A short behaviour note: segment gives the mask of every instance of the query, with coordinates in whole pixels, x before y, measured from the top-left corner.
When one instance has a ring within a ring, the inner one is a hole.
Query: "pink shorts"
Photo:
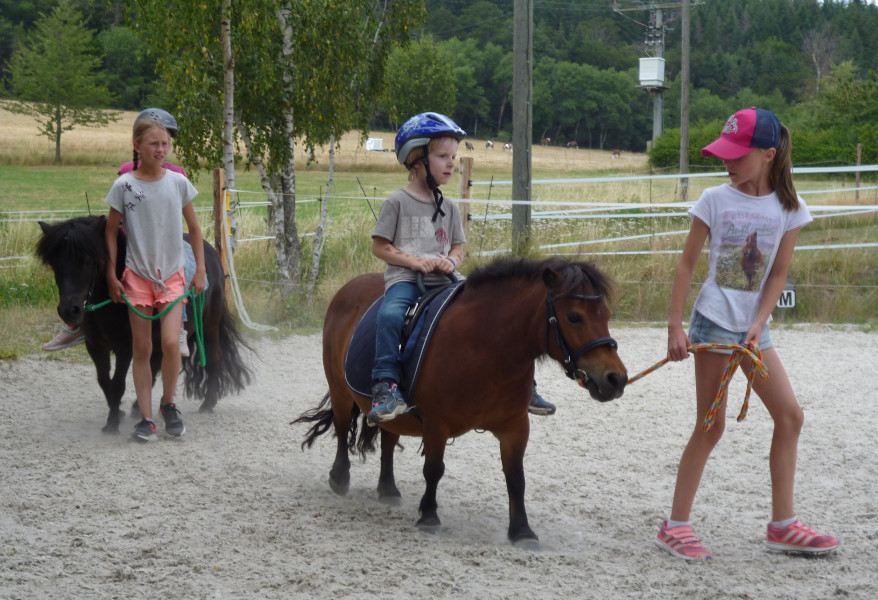
[[[184,272],[182,268],[164,282],[167,289],[166,293],[160,285],[133,272],[130,268],[126,267],[123,273],[122,281],[126,296],[131,305],[155,307],[161,304],[169,304],[184,294],[184,278]]]

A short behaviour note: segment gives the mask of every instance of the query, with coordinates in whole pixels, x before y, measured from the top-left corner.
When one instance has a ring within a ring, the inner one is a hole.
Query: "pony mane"
[[[569,261],[559,257],[551,257],[543,260],[504,258],[498,259],[486,265],[474,269],[466,279],[468,286],[479,287],[487,283],[513,279],[542,279],[546,270],[554,271],[560,278],[560,294],[572,293],[583,287],[591,290],[594,294],[604,296],[608,301],[612,293],[611,280],[592,263],[576,261]]]
[[[106,247],[101,223],[106,221],[104,216],[89,216],[76,218],[52,225],[45,229],[35,248],[35,256],[48,265],[61,256],[68,257],[74,261],[79,263],[83,257],[91,257],[100,264],[104,264],[107,257]]]

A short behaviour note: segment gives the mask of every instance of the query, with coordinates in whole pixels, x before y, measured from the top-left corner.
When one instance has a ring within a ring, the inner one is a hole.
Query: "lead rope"
[[[193,300],[194,326],[200,365],[206,367],[206,356],[204,350],[203,316],[204,298],[204,291],[196,295],[192,287],[188,291],[170,303],[164,310],[157,314],[151,316],[142,314],[132,305],[123,293],[122,298],[130,309],[137,315],[142,318],[149,320],[155,320],[160,318],[166,314],[170,309],[183,299],[190,296]],[[84,308],[88,311],[94,311],[111,303],[113,299],[108,299],[96,304],[86,304]]]
[[[762,379],[769,379],[769,372],[762,359],[762,355],[757,345],[749,346],[737,344],[702,343],[688,346],[687,350],[693,354],[700,351],[720,349],[734,350],[726,366],[716,395],[710,407],[705,416],[702,427],[703,431],[708,431],[716,421],[716,415],[734,373],[738,366],[745,357],[749,357],[752,361],[752,365],[747,375],[747,384],[745,398],[740,412],[737,418],[738,423],[746,417],[749,406],[749,400],[755,375],[759,374]],[[628,386],[669,362],[670,358],[665,358],[642,372],[628,379]]]

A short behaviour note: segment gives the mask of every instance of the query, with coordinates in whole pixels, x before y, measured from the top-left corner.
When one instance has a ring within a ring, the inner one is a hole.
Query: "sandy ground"
[[[185,438],[142,445],[130,441],[131,419],[118,437],[100,434],[107,412],[90,365],[68,361],[71,351],[0,362],[0,413],[6,417],[0,444],[0,598],[414,598],[874,598],[878,596],[877,335],[850,328],[775,328],[773,334],[808,417],[800,442],[797,512],[807,525],[840,536],[844,546],[834,555],[810,559],[769,553],[762,544],[769,508],[768,452],[772,422],[757,399],[745,421],[730,424],[708,467],[693,517],[694,528],[716,557],[709,563],[687,564],[655,549],[652,538],[670,506],[677,460],[693,423],[692,363],[668,365],[631,386],[620,400],[602,405],[591,400],[552,363],[538,366],[540,392],[560,406],[555,417],[534,417],[526,460],[529,521],[541,539],[542,552],[518,550],[506,542],[507,502],[495,440],[488,434],[470,433],[449,446],[439,497],[442,531],[424,535],[414,527],[423,483],[417,440],[407,439],[395,462],[403,504],[391,508],[376,501],[377,459],[353,463],[350,495],[335,497],[326,483],[335,445],[327,435],[310,451],[299,450],[306,428],[288,423],[318,402],[326,390],[318,336],[257,341],[256,380],[241,396],[221,400],[215,415],[199,415],[195,399],[179,401],[188,430]],[[663,328],[613,328],[631,375],[661,359],[665,341]],[[731,387],[732,411],[738,412],[745,382],[739,373]]]

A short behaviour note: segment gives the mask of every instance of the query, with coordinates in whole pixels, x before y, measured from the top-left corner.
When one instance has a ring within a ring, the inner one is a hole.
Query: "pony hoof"
[[[402,503],[401,495],[379,495],[378,501],[382,504],[388,506],[400,506]]]
[[[204,414],[213,414],[214,410],[212,406],[209,407],[202,404],[199,408],[199,413]]]
[[[438,535],[441,528],[439,525],[427,525],[419,523],[417,528],[423,533],[433,535]]]
[[[118,424],[113,425],[107,424],[101,429],[102,433],[110,435],[119,435],[119,428]]]
[[[340,496],[344,496],[348,493],[349,487],[349,483],[340,483],[330,478],[329,481],[329,485],[332,491],[336,494]]]
[[[512,541],[513,546],[518,549],[526,551],[537,552],[541,552],[541,547],[538,539],[534,538],[523,538],[516,540]]]
[[[417,522],[417,526],[423,533],[437,534],[441,526],[441,522],[438,517],[432,516],[434,517],[423,517]]]

